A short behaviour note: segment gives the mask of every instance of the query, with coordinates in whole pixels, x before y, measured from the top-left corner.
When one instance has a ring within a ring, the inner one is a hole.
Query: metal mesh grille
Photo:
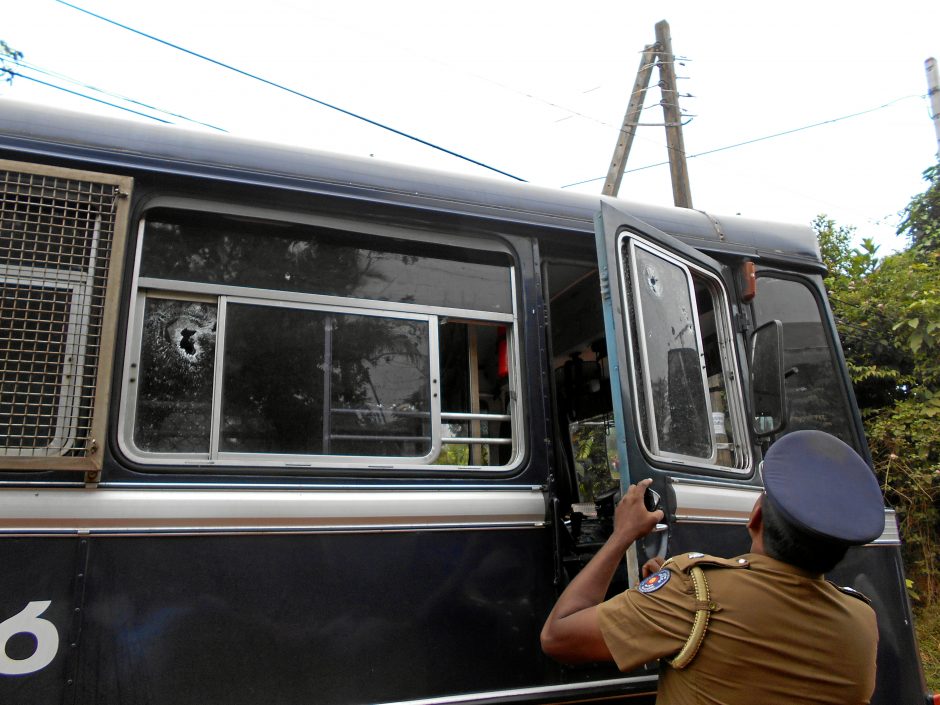
[[[0,169],[2,196],[0,207],[0,443],[0,455],[11,457],[85,456],[91,452],[91,428],[104,313],[104,302],[114,233],[118,188],[114,185]]]

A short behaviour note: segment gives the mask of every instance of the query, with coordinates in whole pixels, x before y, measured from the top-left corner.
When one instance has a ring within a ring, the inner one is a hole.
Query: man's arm
[[[611,661],[612,657],[600,631],[596,608],[604,599],[613,576],[626,551],[635,540],[649,533],[664,516],[662,511],[647,512],[642,497],[652,480],[648,479],[630,487],[618,505],[615,514],[615,526],[612,535],[588,564],[565,589],[548,617],[541,633],[541,646],[546,654],[564,663],[576,663],[592,661]]]

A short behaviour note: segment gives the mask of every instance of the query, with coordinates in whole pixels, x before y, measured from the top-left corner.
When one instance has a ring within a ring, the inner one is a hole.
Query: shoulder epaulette
[[[663,567],[668,568],[676,572],[685,573],[689,573],[692,567],[697,566],[708,568],[712,567],[727,568],[750,568],[749,560],[742,558],[722,558],[696,552],[690,552],[676,555],[666,560]]]
[[[871,600],[867,596],[851,587],[845,586],[841,586],[831,581],[826,581],[831,585],[844,594],[849,595],[864,602],[869,605],[871,605]]]

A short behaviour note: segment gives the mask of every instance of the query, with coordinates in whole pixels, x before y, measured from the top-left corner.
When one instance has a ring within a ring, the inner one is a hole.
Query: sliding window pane
[[[423,457],[431,450],[430,349],[428,323],[421,321],[350,315],[338,315],[334,317],[332,337],[332,412],[329,453],[340,455]]]
[[[257,305],[229,304],[226,313],[225,354],[223,373],[222,428],[220,439],[220,452],[312,454],[323,454],[324,412],[325,325],[329,314],[318,311]]]
[[[216,338],[216,323],[217,307],[213,304],[167,299],[148,298],[145,307],[141,347],[138,393],[134,432],[135,445],[141,450],[158,453],[208,453]]]

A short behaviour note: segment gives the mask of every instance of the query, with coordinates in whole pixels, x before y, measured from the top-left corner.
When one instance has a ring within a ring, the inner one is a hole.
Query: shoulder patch
[[[871,600],[867,596],[851,587],[845,586],[841,586],[831,581],[827,581],[843,594],[849,595],[866,603],[867,604],[871,605]]]
[[[663,569],[656,573],[649,576],[639,583],[637,587],[638,591],[645,594],[648,594],[656,591],[665,585],[669,580],[671,576],[671,572],[667,569]]]
[[[665,565],[669,566],[676,572],[687,574],[691,568],[697,565],[707,568],[715,567],[720,568],[749,568],[750,565],[748,560],[744,558],[721,558],[704,554],[697,552],[678,554],[666,561]]]

